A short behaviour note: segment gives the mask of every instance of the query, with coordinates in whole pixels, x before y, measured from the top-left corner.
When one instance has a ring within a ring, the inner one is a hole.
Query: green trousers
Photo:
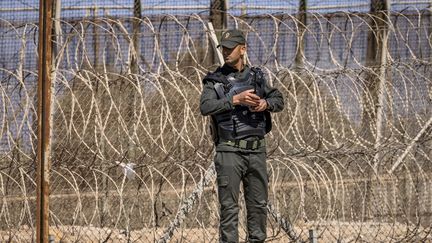
[[[257,153],[253,153],[237,151],[238,152],[217,152],[215,158],[215,166],[217,174],[218,193],[220,209],[219,241],[225,243],[238,242],[238,216],[239,210],[238,203],[240,182],[243,182],[243,187],[247,213],[248,242],[264,242],[266,235],[268,188],[268,177],[266,165],[266,153],[262,152]]]

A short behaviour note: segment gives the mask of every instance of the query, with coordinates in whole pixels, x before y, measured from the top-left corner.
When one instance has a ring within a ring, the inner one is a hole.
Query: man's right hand
[[[252,89],[241,92],[241,93],[238,94],[233,96],[233,104],[236,105],[245,105],[254,107],[259,105],[260,103],[260,98],[258,95],[254,94],[254,90]]]

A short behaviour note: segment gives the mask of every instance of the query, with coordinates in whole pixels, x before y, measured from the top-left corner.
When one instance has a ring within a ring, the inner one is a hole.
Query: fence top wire
[[[102,16],[120,16],[124,17],[133,16],[134,0],[98,0],[86,1],[64,0],[61,1],[62,9],[62,17],[77,17]],[[249,0],[232,0],[228,2],[228,13],[234,15],[252,15],[286,13],[291,14],[299,11],[299,0],[290,0],[286,1],[280,0],[271,1]],[[179,1],[171,0],[154,0],[152,1],[141,1],[142,16],[151,15],[180,14],[209,14],[210,0]],[[343,11],[346,12],[368,12],[370,9],[370,0],[329,0],[325,1],[313,0],[307,0],[307,12],[327,13]],[[35,21],[37,15],[39,0],[22,0],[14,1],[0,1],[0,18],[12,20],[24,20]],[[406,9],[421,9],[430,8],[432,4],[430,0],[392,0],[391,5],[391,11],[402,11]]]

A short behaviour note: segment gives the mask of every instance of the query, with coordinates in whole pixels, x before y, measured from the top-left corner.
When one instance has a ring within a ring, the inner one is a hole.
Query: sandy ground
[[[335,222],[316,222],[299,225],[296,225],[295,230],[302,240],[308,242],[309,229],[314,229],[318,242],[425,242],[432,242],[432,236],[425,231],[414,226],[408,227],[402,224],[376,223],[372,222],[366,223],[344,222],[333,221]],[[163,229],[144,229],[127,232],[121,230],[88,226],[62,226],[58,227],[52,226],[49,233],[54,237],[54,242],[150,242],[154,242],[158,240],[163,233]],[[194,228],[182,229],[180,228],[171,239],[171,242],[203,243],[208,242],[218,242],[217,229],[213,228]],[[8,231],[0,231],[0,242],[34,242],[34,231],[28,227],[24,226],[20,228]],[[268,229],[268,237],[267,242],[292,242],[288,236],[283,232],[276,230]],[[245,242],[245,232],[240,231],[240,242]]]

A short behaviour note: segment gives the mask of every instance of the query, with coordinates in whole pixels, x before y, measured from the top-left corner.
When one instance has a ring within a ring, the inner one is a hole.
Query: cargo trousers
[[[266,152],[224,151],[222,152],[216,152],[215,161],[215,167],[217,174],[218,196],[220,208],[219,242],[227,243],[238,242],[238,218],[239,210],[238,203],[240,187],[240,182],[243,182],[244,195],[245,199],[247,215],[247,220],[248,242],[263,242],[266,238],[267,211],[268,189],[268,178],[266,162]]]

